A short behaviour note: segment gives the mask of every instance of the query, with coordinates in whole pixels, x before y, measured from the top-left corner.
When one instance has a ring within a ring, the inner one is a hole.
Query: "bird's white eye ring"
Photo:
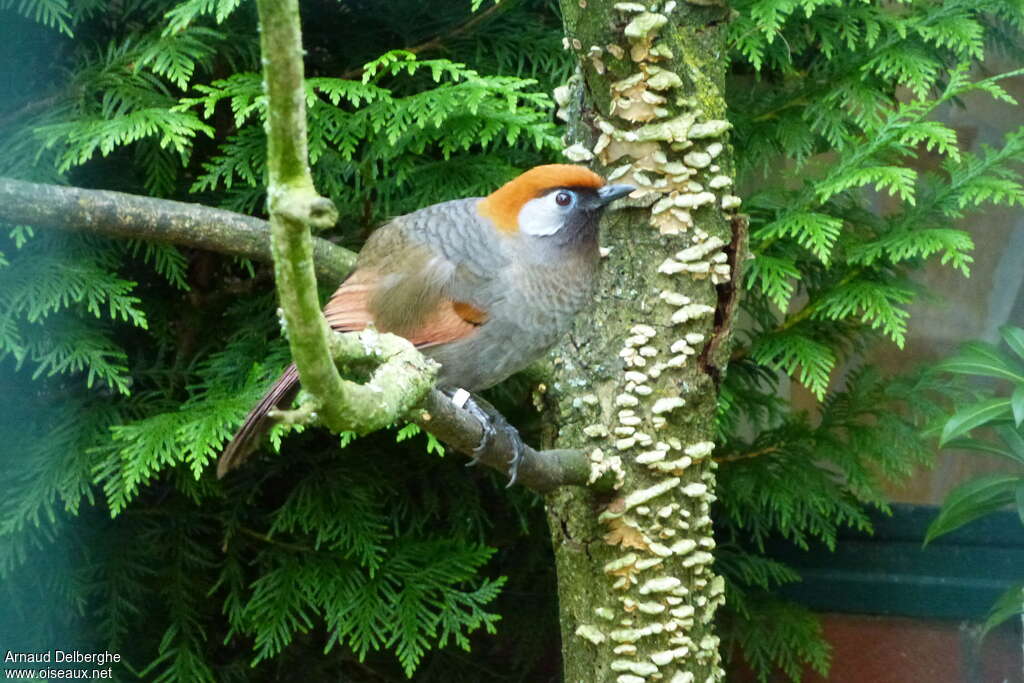
[[[555,195],[555,200],[556,204],[563,207],[567,207],[572,203],[573,199],[571,193],[564,191],[560,191]]]

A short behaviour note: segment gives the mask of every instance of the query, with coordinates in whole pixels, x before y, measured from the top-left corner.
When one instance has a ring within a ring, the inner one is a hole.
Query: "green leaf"
[[[817,319],[840,320],[851,318],[856,318],[873,329],[880,329],[902,350],[905,341],[906,321],[909,316],[909,312],[897,306],[912,302],[913,294],[909,289],[894,284],[873,282],[861,280],[838,286],[822,295],[816,302],[813,317]]]
[[[1024,453],[1017,453],[1011,449],[1002,448],[990,442],[966,437],[960,437],[947,442],[944,447],[950,449],[972,451],[994,455],[1007,458],[1017,464],[1024,465]]]
[[[1024,420],[1024,384],[1022,384],[1013,391],[1011,398],[1011,405],[1015,423],[1019,428]]]
[[[996,600],[982,626],[981,637],[985,636],[994,628],[1017,614],[1024,613],[1024,581],[1012,586]]]
[[[964,407],[958,410],[945,424],[940,441],[940,448],[952,439],[965,434],[971,430],[981,425],[1003,417],[1010,407],[1010,400],[1005,398],[995,398]]]
[[[995,430],[1002,440],[1010,450],[1014,459],[1024,463],[1024,438],[1019,431],[1014,429],[1006,424],[996,425]]]
[[[1017,509],[1018,515],[1023,525],[1024,523],[1024,481],[1020,481],[1017,485],[1015,491],[1015,502]]]
[[[1007,325],[1000,328],[1000,333],[1007,345],[1024,361],[1024,329]]]
[[[408,423],[399,429],[395,434],[395,438],[396,442],[402,442],[417,435],[422,431],[418,424],[412,423]]]
[[[797,332],[791,330],[784,333],[763,337],[757,341],[751,352],[752,358],[758,363],[786,373],[799,379],[800,383],[812,391],[819,400],[823,399],[827,391],[832,370],[835,366],[836,360],[835,350],[826,344]]]
[[[17,225],[11,228],[9,232],[9,236],[14,242],[16,249],[21,249],[34,235],[34,230],[31,226]]]
[[[795,281],[800,280],[802,276],[793,259],[781,258],[759,253],[749,264],[748,278],[745,284],[748,289],[761,291],[766,296],[782,311],[786,310],[797,286]]]
[[[1020,383],[1024,383],[1024,371],[1003,354],[990,345],[980,342],[971,342],[963,346],[957,355],[937,365],[939,370],[961,374],[986,376]]]
[[[834,172],[830,177],[816,184],[815,188],[819,201],[824,203],[834,196],[852,188],[863,189],[872,185],[877,192],[886,191],[892,196],[912,205],[915,203],[915,184],[917,180],[917,172],[910,168],[888,165],[876,165],[867,167]]]
[[[72,13],[69,9],[67,0],[21,0],[17,5],[16,9],[21,15],[47,27],[55,29],[69,37],[74,36],[71,26],[73,19]],[[0,2],[0,10],[8,10],[16,4],[11,0]]]
[[[440,457],[444,457],[446,452],[443,444],[438,440],[436,436],[429,432],[426,432],[427,442],[427,454],[436,454]]]
[[[1016,489],[1024,485],[1024,479],[1017,475],[997,474],[979,477],[964,483],[953,490],[947,497],[938,515],[926,531],[925,545],[937,538],[981,517],[996,511],[1014,502]]]
[[[241,4],[241,0],[186,0],[175,6],[164,15],[167,22],[164,32],[164,36],[173,36],[185,30],[197,19],[205,15],[214,15],[217,23],[221,23]]]

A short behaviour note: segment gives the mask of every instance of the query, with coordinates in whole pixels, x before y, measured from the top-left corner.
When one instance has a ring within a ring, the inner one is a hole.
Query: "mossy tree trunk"
[[[723,678],[713,616],[724,599],[722,579],[713,570],[710,506],[714,499],[715,465],[712,457],[717,386],[727,356],[739,258],[744,249],[744,218],[734,213],[740,201],[731,194],[732,160],[723,137],[727,130],[723,92],[726,65],[725,26],[730,11],[722,5],[671,2],[654,6],[599,0],[562,0],[568,47],[580,56],[580,76],[557,96],[570,125],[569,159],[593,163],[614,182],[628,182],[640,188],[606,223],[602,241],[609,249],[594,310],[582,318],[557,356],[548,391],[555,426],[550,445],[590,448],[594,472],[613,470],[619,476],[620,488],[607,497],[579,488],[562,488],[548,496],[547,506],[557,561],[566,682],[714,681]]]

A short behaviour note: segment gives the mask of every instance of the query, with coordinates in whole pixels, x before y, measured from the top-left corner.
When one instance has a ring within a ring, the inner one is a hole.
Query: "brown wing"
[[[255,448],[259,440],[269,427],[269,411],[293,401],[298,389],[298,374],[294,364],[290,364],[283,374],[262,399],[250,412],[243,424],[220,456],[217,471],[218,479],[242,464]],[[487,320],[487,314],[468,303],[437,298],[431,311],[416,317],[415,327],[400,333],[420,349],[466,337]],[[376,319],[370,310],[380,278],[371,271],[357,269],[334,294],[324,310],[325,316],[333,329],[340,331],[359,331]]]
[[[360,331],[375,320],[369,308],[379,277],[374,272],[362,269],[354,271],[334,293],[324,308],[324,314],[332,329],[339,331]]]
[[[458,340],[471,334],[487,320],[487,313],[470,304],[441,296],[431,296],[421,289],[412,309],[402,316],[410,302],[403,300],[403,291],[410,287],[397,284],[389,287],[383,283],[392,278],[382,277],[372,270],[359,269],[343,283],[325,306],[324,314],[332,328],[338,331],[357,331],[374,322],[381,331],[398,334],[408,339],[416,346],[422,348]]]
[[[398,222],[383,227],[371,236],[360,255],[359,267],[338,289],[324,308],[324,315],[333,329],[340,331],[358,331],[373,323],[379,330],[399,334],[421,348],[447,343],[469,336],[488,319],[487,312],[447,294],[454,288],[458,291],[477,291],[473,278],[473,263],[463,263],[464,259],[443,255],[443,251],[413,240]],[[218,477],[241,464],[255,448],[270,424],[267,412],[292,401],[298,389],[298,375],[294,365],[290,365],[282,376],[248,415],[242,427],[225,449],[218,465]],[[486,257],[494,251],[476,249]],[[437,227],[437,223],[428,221],[426,227]]]

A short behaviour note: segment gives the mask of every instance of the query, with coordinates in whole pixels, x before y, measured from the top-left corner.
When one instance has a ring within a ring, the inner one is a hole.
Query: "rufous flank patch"
[[[487,313],[475,307],[468,303],[455,300],[452,304],[453,311],[463,320],[473,325],[478,326],[487,321],[488,317]]]

